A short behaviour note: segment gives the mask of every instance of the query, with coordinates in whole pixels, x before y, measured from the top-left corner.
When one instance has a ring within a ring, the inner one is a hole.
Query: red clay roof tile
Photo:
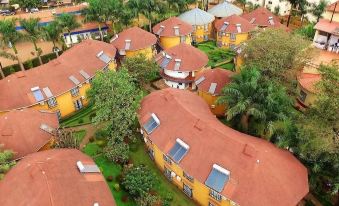
[[[234,72],[220,68],[217,68],[213,69],[207,69],[198,74],[195,78],[195,82],[196,81],[202,77],[204,77],[204,79],[201,83],[197,85],[198,89],[198,91],[208,92],[210,87],[212,83],[216,83],[218,85],[217,86],[214,93],[215,95],[219,95],[224,87],[226,85],[230,83],[231,81],[231,76],[234,75]]]
[[[255,26],[254,26],[245,19],[241,17],[236,15],[233,15],[228,17],[220,19],[215,22],[215,27],[217,31],[220,31],[224,24],[224,22],[228,22],[229,24],[225,30],[224,32],[231,33],[247,33],[255,29]],[[241,32],[238,32],[237,28],[237,24],[240,24]]]
[[[162,26],[164,26],[164,28],[160,34],[158,35],[161,36],[174,37],[176,36],[174,27],[179,27],[179,36],[185,36],[193,32],[193,26],[183,21],[177,17],[172,17],[159,23],[153,27],[153,33],[157,34],[161,27]]]

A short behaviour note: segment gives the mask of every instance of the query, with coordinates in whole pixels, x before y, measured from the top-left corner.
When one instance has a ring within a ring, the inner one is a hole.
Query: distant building
[[[172,17],[159,23],[153,27],[153,33],[158,36],[160,45],[163,49],[167,49],[178,45],[181,43],[191,44],[192,40],[192,39],[191,35],[193,31],[193,26],[183,21],[177,17]]]
[[[88,101],[86,93],[90,86],[91,81],[97,71],[104,71],[110,69],[115,69],[115,60],[116,50],[113,45],[101,41],[91,40],[86,40],[65,51],[60,57],[33,69],[14,73],[0,80],[0,113],[2,113],[17,109],[32,108],[39,110],[44,110],[57,113],[59,118],[63,118],[71,114],[87,105]]]
[[[117,206],[111,192],[99,168],[92,159],[78,150],[74,149],[56,149],[46,151],[38,152],[27,156],[19,162],[8,172],[0,183],[0,205],[7,206],[31,205],[38,206]]]
[[[4,149],[8,149],[14,151],[14,159],[19,159],[25,157],[25,156],[38,151],[46,149],[49,149],[54,140],[54,135],[55,130],[59,128],[58,118],[56,113],[44,112],[32,109],[26,109],[22,110],[14,110],[6,113],[0,116],[0,145],[4,145]]]
[[[322,19],[315,25],[316,33],[313,40],[313,44],[315,47],[333,52],[339,53],[339,1],[337,1],[327,7]]]
[[[182,89],[196,89],[194,81],[195,77],[199,72],[203,70],[208,63],[208,58],[206,54],[198,49],[190,45],[183,43],[176,46],[165,50],[157,55],[156,60],[157,64],[161,67],[160,74],[164,80],[166,85],[173,88]]]
[[[203,99],[192,92],[169,88],[151,93],[143,99],[138,115],[142,133],[151,158],[169,180],[199,205],[206,206],[288,206],[297,205],[309,191],[308,180],[308,173],[306,167],[297,160],[292,153],[287,150],[278,148],[274,144],[262,139],[238,132],[220,122],[211,112],[208,106]]]
[[[216,20],[215,24],[215,28],[217,39],[217,46],[219,47],[235,49],[235,47],[246,41],[250,38],[250,32],[254,30],[255,26],[253,25],[245,19],[241,17],[236,15],[233,15],[228,17]]]
[[[192,41],[195,42],[201,42],[209,40],[213,35],[212,36],[213,25],[212,25],[215,18],[214,16],[198,8],[195,8],[184,13],[179,16],[180,19],[193,26]]]
[[[241,15],[243,12],[243,10],[232,4],[226,1],[224,1],[224,2],[217,5],[208,10],[208,14],[209,13],[213,15],[218,19],[228,17],[234,15]]]
[[[225,111],[226,109],[224,105],[220,105],[216,102],[218,97],[221,95],[222,90],[225,86],[231,82],[231,76],[234,75],[234,72],[227,70],[219,68],[216,68],[212,69],[207,69],[198,74],[195,79],[195,83],[197,87],[198,95],[200,96],[206,101],[214,115],[221,116],[225,115]]]
[[[253,4],[254,5],[266,8],[270,11],[275,13],[278,15],[282,16],[289,15],[289,14],[291,10],[291,5],[288,1],[274,0],[248,0],[248,2]]]
[[[156,53],[155,46],[157,42],[157,39],[155,35],[144,30],[138,27],[133,27],[128,29],[127,29],[116,35],[111,39],[111,44],[117,48],[120,58],[127,57],[131,57],[139,54],[143,54],[148,58],[150,59],[154,57]]]
[[[308,107],[310,106],[316,101],[317,97],[317,90],[316,85],[321,79],[321,74],[316,70],[318,69],[307,69],[305,68],[298,76],[297,95],[297,99],[299,103],[302,107]]]

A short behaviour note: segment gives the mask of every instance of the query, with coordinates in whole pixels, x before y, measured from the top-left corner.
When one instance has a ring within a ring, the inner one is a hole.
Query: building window
[[[194,178],[185,172],[183,172],[183,176],[188,180],[193,183],[194,182]]]
[[[61,113],[60,110],[56,110],[56,113],[59,120],[60,120],[62,116],[61,117]]]
[[[164,153],[163,158],[165,161],[166,162],[171,165],[172,164],[172,160],[166,155]]]
[[[149,147],[148,152],[150,157],[154,162],[155,158],[154,150],[150,148]]]
[[[204,35],[204,41],[206,41],[210,38],[209,37],[208,35]]]
[[[78,110],[82,109],[83,106],[82,101],[83,100],[79,99],[75,101],[74,102],[74,106],[76,110]]]
[[[208,24],[205,24],[204,27],[204,31],[206,31],[207,33],[208,29]]]
[[[209,202],[208,206],[215,206],[215,204],[214,204],[210,202]]]
[[[53,108],[57,106],[57,102],[55,97],[53,97],[47,100],[47,105],[48,103],[49,108]]]
[[[236,39],[236,34],[235,33],[231,33],[230,35],[230,39],[233,41],[237,40]]]
[[[172,176],[171,173],[173,172],[166,167],[164,167],[164,174],[171,182],[172,180]]]
[[[192,187],[191,189],[188,185],[184,184],[183,185],[183,191],[188,197],[192,198],[193,194]]]
[[[307,96],[307,94],[302,90],[300,90],[300,92],[299,97],[300,101],[304,102]]]
[[[70,91],[72,96],[75,97],[73,96],[78,96],[79,94],[79,88],[77,87],[74,88],[70,90],[72,91]]]
[[[221,195],[217,192],[211,189],[209,195],[213,198],[218,201],[221,201],[222,199],[222,195]]]

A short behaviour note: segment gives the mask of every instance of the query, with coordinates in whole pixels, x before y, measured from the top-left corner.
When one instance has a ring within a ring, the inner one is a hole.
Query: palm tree
[[[154,15],[157,14],[161,13],[164,9],[165,5],[163,1],[159,0],[143,0],[141,3],[140,7],[141,9],[141,13],[148,19],[149,23],[149,30],[151,33],[152,29],[152,22],[154,19]]]
[[[140,21],[141,5],[141,0],[129,0],[127,3],[127,7],[131,12],[134,18],[137,18],[138,22],[138,26],[140,26]]]
[[[218,104],[222,104],[227,105],[228,108],[226,113],[228,121],[233,120],[237,121],[237,117],[240,117],[240,123],[243,130],[247,132],[249,127],[249,119],[251,115],[257,118],[263,118],[264,116],[261,106],[254,101],[253,96],[258,91],[259,87],[259,81],[261,77],[260,72],[255,69],[251,69],[243,68],[240,74],[233,76],[232,82],[228,85],[222,90],[222,95],[217,99]]]
[[[297,7],[297,6],[301,4],[299,3],[305,0],[288,0],[288,1],[291,5],[291,9],[289,13],[287,23],[287,28],[289,25],[292,14],[293,9]]]
[[[246,3],[247,5],[247,0],[237,0],[237,2],[241,4],[243,7],[244,12],[245,11]]]
[[[58,23],[59,22],[54,21],[43,28],[43,30],[45,35],[44,35],[47,41],[52,41],[53,45],[53,51],[55,52],[56,56],[59,56],[59,53],[56,44],[60,39],[61,33],[62,33],[62,29]]]
[[[75,29],[80,27],[80,25],[77,21],[74,15],[69,14],[65,13],[62,14],[56,18],[56,20],[60,26],[62,29],[63,27],[63,31],[68,33],[69,39],[70,37],[71,46],[73,46],[73,44],[71,36],[71,31]]]
[[[187,10],[188,9],[188,5],[192,3],[194,3],[194,1],[188,0],[167,0],[167,2],[170,8],[175,9],[176,9],[178,13],[181,13]]]
[[[323,16],[321,15],[325,12],[326,6],[327,8],[328,2],[326,0],[322,0],[318,3],[320,4],[312,4],[312,6],[311,11],[313,15],[317,17],[317,22],[319,22],[319,19]]]
[[[114,33],[116,33],[115,24],[119,21],[121,17],[120,14],[123,7],[123,4],[121,0],[109,0],[108,5],[110,13],[109,18],[109,19],[112,23],[112,29]]]
[[[5,45],[9,45],[13,50],[21,70],[24,71],[25,71],[25,69],[23,65],[18,56],[18,51],[16,47],[16,43],[20,41],[22,36],[17,30],[16,32],[16,19],[12,18],[14,19],[9,19],[0,21],[0,28],[1,40]]]
[[[30,18],[28,19],[22,19],[20,20],[20,24],[26,32],[28,34],[24,36],[33,43],[40,65],[44,64],[43,63],[41,57],[42,50],[39,47],[38,49],[37,42],[38,40],[42,39],[43,35],[42,29],[39,23],[41,19],[37,18]]]
[[[12,60],[17,60],[16,56],[12,54],[2,50],[0,50],[0,57],[1,57]],[[2,69],[3,69],[2,66],[2,65],[0,61],[0,72],[1,78],[4,78],[5,76]]]

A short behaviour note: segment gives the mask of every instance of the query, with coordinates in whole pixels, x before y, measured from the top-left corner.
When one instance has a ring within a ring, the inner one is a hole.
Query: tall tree
[[[140,26],[140,22],[141,6],[141,2],[143,1],[139,0],[129,0],[126,5],[127,7],[131,12],[133,17],[136,18],[137,18],[138,22],[138,26]]]
[[[62,14],[56,18],[56,20],[60,26],[62,29],[63,27],[63,31],[68,33],[69,38],[70,38],[71,45],[72,47],[73,43],[71,36],[71,31],[79,27],[80,27],[80,25],[77,21],[74,15],[69,14],[65,13]]]
[[[62,31],[62,29],[58,23],[59,22],[55,21],[51,23],[44,27],[43,28],[44,34],[45,32],[45,37],[48,41],[52,41],[53,45],[53,51],[55,52],[56,56],[59,56],[58,46],[57,48],[56,44],[60,39]]]
[[[190,0],[167,0],[168,4],[169,5],[171,9],[173,9],[177,10],[178,13],[181,13],[187,10],[188,10],[189,3],[190,4],[194,3],[194,1]]]
[[[244,12],[245,11],[246,3],[247,5],[247,0],[237,0],[237,2],[241,4],[243,7]]]
[[[141,3],[141,13],[148,19],[149,23],[149,30],[151,33],[152,29],[152,23],[155,19],[155,15],[160,13],[164,10],[166,6],[165,2],[164,2],[160,0],[143,0]]]
[[[3,179],[4,176],[10,169],[12,167],[15,165],[15,161],[12,161],[12,160],[14,156],[13,151],[9,150],[5,150],[3,149],[3,145],[0,145],[0,182],[2,178]]]
[[[287,27],[289,26],[291,18],[293,13],[293,9],[294,9],[299,5],[300,1],[304,1],[302,0],[288,0],[288,1],[291,5],[291,9],[289,13],[287,23]]]
[[[25,70],[23,65],[18,55],[18,51],[16,47],[16,43],[17,43],[23,39],[21,39],[22,35],[17,31],[16,30],[16,21],[13,17],[13,19],[9,19],[0,21],[0,30],[1,40],[5,45],[9,45],[13,50],[19,65],[22,71],[24,71]]]
[[[0,49],[0,57],[1,57],[12,60],[17,60],[15,55],[12,54],[5,51],[1,51]],[[1,78],[5,78],[5,76],[2,69],[3,69],[2,66],[1,61],[0,64],[0,72]]]
[[[106,129],[110,134],[108,145],[107,147],[116,151],[104,150],[107,151],[105,155],[116,161],[125,160],[126,155],[122,155],[124,149],[129,150],[124,143],[124,141],[133,140],[134,124],[136,120],[136,112],[138,108],[141,97],[141,92],[135,85],[134,81],[126,69],[123,68],[116,72],[115,71],[99,72],[96,76],[92,83],[92,86],[88,94],[90,99],[93,103],[97,111],[93,121],[96,125],[100,124],[104,124]]]
[[[37,45],[37,41],[43,38],[43,35],[42,28],[39,23],[41,19],[37,18],[30,18],[28,19],[20,19],[20,24],[23,28],[27,34],[26,37],[28,39],[33,43],[36,54],[39,60],[40,65],[44,64],[43,63],[41,57],[42,50]]]
[[[33,8],[38,8],[42,5],[42,1],[40,0],[11,0],[11,4],[19,4],[21,8],[27,9],[29,10]]]
[[[325,11],[328,4],[329,3],[325,0],[321,0],[318,4],[312,4],[312,6],[311,11],[313,15],[317,17],[317,22],[319,22],[319,20],[322,16],[322,15]]]

